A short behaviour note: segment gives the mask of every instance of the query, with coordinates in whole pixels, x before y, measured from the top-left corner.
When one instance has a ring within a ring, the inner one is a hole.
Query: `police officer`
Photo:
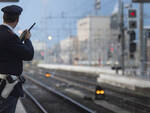
[[[3,8],[0,10],[4,13],[3,16],[3,23],[4,24],[0,25],[0,113],[15,113],[16,105],[18,98],[23,95],[22,86],[22,82],[19,78],[19,77],[22,73],[23,69],[23,61],[29,61],[33,59],[34,52],[32,44],[30,40],[31,35],[29,31],[27,30],[23,33],[25,33],[25,38],[24,43],[22,43],[19,37],[15,34],[14,29],[18,23],[19,21],[19,17],[22,11],[22,8],[18,6],[14,5],[10,5]]]

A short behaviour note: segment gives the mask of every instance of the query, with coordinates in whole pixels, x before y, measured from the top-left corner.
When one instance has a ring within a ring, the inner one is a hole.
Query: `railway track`
[[[131,111],[134,111],[136,113],[149,113],[150,111],[150,102],[149,98],[145,99],[147,98],[141,98],[136,95],[129,93],[131,94],[127,93],[129,94],[119,91],[112,91],[114,90],[104,88],[105,90],[106,99],[110,102],[117,105],[117,106],[127,109]],[[58,77],[54,77],[58,79],[59,77],[60,81],[62,78],[64,82],[64,79],[68,80],[68,82],[71,82],[72,80],[72,84],[74,84],[79,87],[84,88],[89,91],[94,93],[94,87],[98,84],[94,82],[90,82],[85,80],[78,79],[72,76],[66,76],[60,74],[60,72],[58,76],[57,72],[55,75]],[[90,85],[91,87],[91,88],[89,87]],[[79,84],[80,82],[80,86]],[[143,101],[144,100],[146,101]]]
[[[28,97],[32,100],[34,104],[38,107],[41,112],[42,113],[71,113],[69,112],[76,113],[96,113],[95,111],[90,109],[83,105],[82,105],[76,101],[61,93],[57,91],[56,91],[48,86],[38,81],[33,79],[33,78],[26,76],[26,77],[28,80],[28,82],[26,86],[25,87],[25,92],[27,96]]]
[[[125,93],[121,91],[115,90],[115,91],[108,88],[105,88],[105,94],[107,98],[105,99],[111,103],[115,104],[120,107],[127,109],[133,112],[134,113],[149,113],[150,111],[150,105],[149,103],[150,101],[146,100],[149,99],[144,97],[143,98],[138,96],[131,93]],[[67,84],[75,86],[88,91],[92,93],[94,93],[95,89],[94,89],[97,84],[98,83],[87,81],[87,79],[85,80],[78,78],[75,77],[71,75],[70,76],[61,74],[59,73],[57,73],[54,71],[50,73],[54,74],[53,79],[56,79],[58,81],[65,82]],[[41,71],[40,69],[40,74],[45,74],[43,73],[47,72],[47,70]],[[144,99],[145,101],[142,100]]]
[[[85,100],[77,96],[71,94],[67,92],[65,92],[64,86],[63,88],[59,87],[60,88],[55,87],[55,84],[60,83],[61,85],[61,82],[54,79],[49,80],[51,79],[45,79],[47,80],[42,79],[42,77],[37,74],[36,73],[35,76],[29,75],[30,74],[27,75],[24,77],[29,78],[29,76],[32,76],[31,77],[35,79],[35,77],[36,76],[38,79],[37,81],[41,81],[42,83],[47,85],[49,88],[49,86],[58,91],[69,97],[82,105],[87,106],[87,108],[92,109],[94,109],[92,110],[96,112],[94,113],[115,113],[109,109],[104,108],[106,107],[99,106],[94,103],[92,102],[94,101],[89,100]],[[27,82],[27,83],[25,84],[30,84]],[[40,77],[37,77],[38,75]],[[29,80],[27,78],[27,81]],[[32,86],[31,83],[30,85]],[[25,100],[27,100],[26,98]]]

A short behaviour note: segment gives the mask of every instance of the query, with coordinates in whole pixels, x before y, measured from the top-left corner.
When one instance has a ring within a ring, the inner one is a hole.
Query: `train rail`
[[[71,94],[67,92],[66,93],[63,87],[63,89],[59,88],[58,89],[52,85],[56,84],[61,82],[60,81],[56,81],[55,79],[52,80],[48,79],[44,80],[37,74],[35,74],[34,78],[31,74],[29,75],[29,74],[27,75],[26,76],[27,79],[28,77],[29,76],[30,76],[35,79],[35,76],[39,79],[37,81],[43,82],[42,83],[47,85],[48,86],[54,87],[52,88],[62,93],[72,99],[84,106],[87,106],[87,108],[92,109],[94,109],[92,110],[96,112],[94,113],[115,113],[113,111],[102,106],[99,106],[94,103],[90,100],[86,100],[79,97]],[[28,84],[27,82],[26,84]],[[37,77],[38,76],[40,77]],[[28,79],[27,80],[28,82]],[[50,84],[47,84],[48,83]]]
[[[25,92],[32,100],[36,105],[37,106],[39,107],[42,112],[43,113],[53,112],[51,111],[45,110],[49,107],[42,106],[39,101],[37,96],[37,99],[36,96],[35,91],[38,89],[41,89],[41,93],[45,92],[44,90],[47,90],[45,91],[49,93],[46,93],[47,94],[46,97],[44,96],[43,98],[53,98],[53,99],[55,98],[56,103],[63,103],[63,105],[64,107],[67,102],[68,104],[67,103],[66,107],[67,108],[66,111],[62,111],[60,112],[64,113],[62,112],[67,113],[69,110],[68,111],[69,107],[71,111],[71,109],[75,108],[74,109],[73,113],[95,113],[95,111],[90,109],[83,105],[82,105],[76,101],[61,93],[57,91],[56,91],[48,86],[47,86],[44,84],[38,81],[33,79],[33,78],[26,76],[26,78],[30,81],[32,81],[32,87],[28,87],[28,86],[26,87]],[[36,88],[36,90],[34,89],[32,89],[34,83],[34,85],[37,85],[35,86],[39,88]],[[57,109],[59,109],[60,105],[60,104],[57,106],[54,107]],[[61,102],[58,102],[58,100],[59,98],[60,99],[59,101]],[[50,93],[53,93],[51,94],[50,95],[49,97],[49,94]],[[49,103],[52,101],[50,100],[48,103]],[[29,88],[30,92],[28,90]],[[70,106],[72,105],[73,107]],[[43,94],[39,94],[41,95]],[[56,111],[55,113],[57,113]],[[32,94],[31,92],[32,91]],[[52,95],[54,96],[51,96]]]
[[[141,97],[140,97],[134,94],[130,93],[126,93],[122,91],[116,90],[109,88],[105,88],[106,101],[109,101],[111,103],[116,104],[116,105],[129,110],[132,111],[136,112],[137,113],[149,113],[150,111],[150,105],[148,100],[147,99],[149,98]],[[60,74],[61,73],[56,73],[56,71],[52,71],[54,72],[50,72],[55,75],[52,78],[57,80],[58,81],[64,82],[68,84],[72,85],[76,87],[79,87],[92,93],[93,91],[93,94],[95,90],[94,87],[98,84],[95,82],[88,81],[88,76],[86,80],[84,80],[80,78],[78,78],[74,76],[72,76],[70,72],[69,75],[70,73],[69,77],[68,75],[63,75],[62,73]],[[40,73],[43,74],[49,70],[43,70],[42,72],[40,68]],[[142,100],[144,99],[145,101]]]
[[[25,93],[32,101],[42,113],[48,113],[48,112],[38,101],[30,92],[25,89],[24,90]]]
[[[150,100],[147,100],[150,98],[147,98],[147,99],[143,97],[143,98],[136,95],[137,94],[130,93],[126,93],[122,91],[116,90],[115,91],[107,88],[102,87],[105,89],[105,95],[107,100],[112,103],[123,108],[133,111],[137,113],[149,113],[150,111]],[[66,76],[56,73],[56,77],[53,77],[57,79],[59,78],[61,80],[62,78],[62,81],[66,81],[71,82],[72,80],[72,84],[74,84],[79,87],[84,88],[89,91],[94,93],[95,89],[94,88],[93,90],[94,86],[98,85],[97,83],[93,82],[88,82],[90,81],[75,78],[75,76],[71,76],[71,73],[70,76]],[[88,87],[90,86],[93,86],[93,88]],[[80,84],[80,85],[78,84],[79,82]],[[89,86],[86,85],[88,84]],[[67,80],[64,80],[65,79]]]

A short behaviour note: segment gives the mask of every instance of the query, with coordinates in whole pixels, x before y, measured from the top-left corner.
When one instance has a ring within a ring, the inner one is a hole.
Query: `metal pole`
[[[147,78],[147,36],[145,34],[144,39],[144,66],[145,64],[144,69],[145,67],[144,71]],[[145,31],[145,33],[146,33],[146,32]]]
[[[124,55],[125,45],[124,32],[124,4],[122,0],[119,0],[119,4],[120,16],[120,27],[121,41],[121,47],[122,45],[121,49],[122,53],[121,51],[121,63],[122,71],[122,75],[124,75],[125,68],[124,63]]]
[[[140,49],[140,69],[141,75],[144,75],[145,74],[144,70],[145,70],[144,60],[144,56],[145,50],[144,52],[144,47],[142,46],[144,46],[143,42],[144,44],[143,35],[143,3],[140,3],[139,7],[140,9],[139,24],[139,36],[140,46],[138,47],[140,47],[139,51]]]
[[[91,43],[92,39],[92,33],[91,35],[92,31],[92,16],[90,17],[89,15],[89,21],[90,29],[88,43],[88,60],[89,64],[87,65],[91,66],[92,58],[92,47],[91,49],[92,45],[92,41]]]
[[[122,23],[121,31],[122,37],[122,73],[124,76],[125,66],[125,62],[124,64],[125,59],[124,55],[125,49],[125,43],[124,30],[124,3],[122,1],[121,10],[122,8],[122,13],[121,17]]]

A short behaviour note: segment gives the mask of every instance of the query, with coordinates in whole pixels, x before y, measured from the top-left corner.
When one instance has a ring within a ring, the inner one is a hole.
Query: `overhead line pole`
[[[125,43],[125,41],[124,37],[125,39],[124,34],[124,4],[122,0],[119,0],[119,14],[120,20],[119,18],[120,22],[119,25],[120,29],[121,39],[121,63],[122,71],[122,75],[124,75],[125,67],[125,63],[124,62],[125,58],[124,57]]]
[[[144,46],[143,31],[143,3],[140,3],[139,6],[140,10],[139,23],[139,35],[140,47],[139,45],[140,49],[139,48],[140,52],[140,73],[141,75],[145,75],[145,63],[144,65],[145,61],[144,63],[145,56],[143,55],[145,55]]]

